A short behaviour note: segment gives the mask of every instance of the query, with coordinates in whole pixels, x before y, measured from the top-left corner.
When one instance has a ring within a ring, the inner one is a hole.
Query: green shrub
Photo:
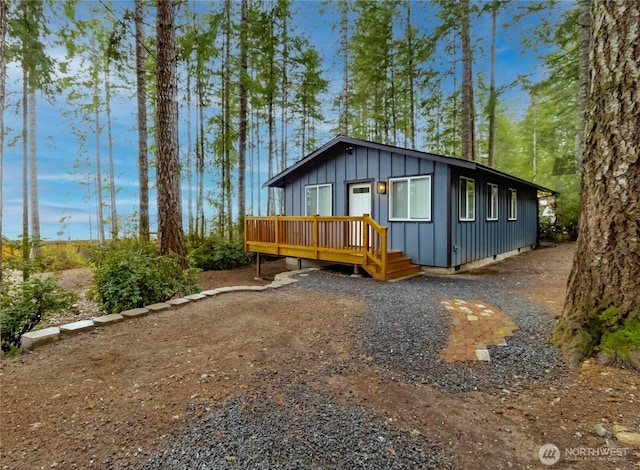
[[[62,247],[58,246],[52,246],[50,247],[45,245],[42,256],[44,265],[47,271],[57,271],[78,268],[86,266],[87,262],[80,252],[77,246],[67,245]]]
[[[11,253],[10,255],[3,258],[3,266],[10,270],[33,272],[43,272],[46,268],[44,261],[41,255],[34,258],[30,258],[36,249],[42,250],[42,243],[36,239],[29,238],[27,242],[30,257],[25,260],[22,256],[23,254],[23,242],[21,237],[19,239],[11,241],[7,243],[7,251]]]
[[[129,238],[125,239],[121,239],[113,240],[90,247],[89,258],[96,266],[100,266],[103,261],[113,255],[113,253],[120,251],[129,251],[142,252],[147,255],[152,256],[158,255],[158,246],[153,242],[145,242],[136,238]]]
[[[635,362],[631,356],[634,351],[640,352],[640,320],[629,315],[624,321],[615,331],[607,331],[602,335],[600,343],[600,358],[604,363],[626,367],[640,369],[640,365]]]
[[[198,291],[198,271],[194,269],[182,270],[176,257],[159,255],[155,246],[150,243],[141,243],[134,240],[114,243],[95,252],[93,258],[96,265],[92,295],[101,305],[105,312],[112,313],[165,301],[176,295],[187,295]]]
[[[62,290],[53,278],[30,277],[27,281],[12,284],[10,280],[3,278],[3,285],[0,294],[0,318],[1,348],[3,352],[10,352],[19,346],[21,336],[30,331],[41,321],[54,313],[74,310],[75,294]]]
[[[195,248],[190,252],[188,258],[190,266],[198,268],[202,270],[219,270],[232,269],[250,264],[254,259],[254,254],[244,251],[244,242],[241,240],[236,240],[230,241],[221,237],[215,236],[210,236],[205,239]]]

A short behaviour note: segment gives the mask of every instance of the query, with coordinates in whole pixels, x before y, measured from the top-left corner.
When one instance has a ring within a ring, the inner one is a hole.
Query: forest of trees
[[[327,58],[296,25],[295,16],[304,15],[304,6],[288,0],[255,0],[203,2],[177,1],[167,2],[173,13],[176,94],[179,104],[176,117],[181,184],[186,196],[185,233],[199,238],[214,232],[229,239],[241,231],[243,214],[267,215],[281,212],[281,196],[271,188],[264,198],[261,183],[322,144],[325,136],[337,133],[479,161],[562,191],[558,210],[561,222],[570,226],[577,222],[578,178],[575,163],[578,121],[580,9],[551,1],[526,4],[500,1],[470,2],[413,2],[406,0],[340,0],[323,2],[326,18],[335,18],[333,31],[338,47],[333,70],[327,70]],[[153,174],[162,168],[159,138],[159,63],[162,53],[156,3],[138,0],[128,3],[101,0],[97,2],[4,0],[7,9],[6,62],[22,71],[22,93],[10,96],[3,110],[22,115],[22,128],[7,130],[8,145],[23,147],[23,240],[39,239],[36,101],[65,97],[64,125],[76,139],[78,151],[65,163],[85,187],[88,200],[95,201],[96,238],[100,241],[134,231],[144,238],[158,230],[149,220],[149,191],[165,183]],[[114,166],[114,140],[118,139],[112,116],[114,99],[125,97],[131,104],[135,94],[138,133],[139,209],[127,219],[118,210],[117,170]],[[533,14],[536,18],[519,47],[530,51],[545,50],[539,65],[547,70],[542,81],[524,74],[517,83],[501,83],[495,64],[496,31],[507,36]],[[527,110],[517,114],[503,97],[507,88],[522,87],[531,99]],[[489,31],[476,26],[484,19],[492,25]],[[435,19],[431,30],[424,27],[426,17]],[[482,49],[480,38],[491,44],[490,50]],[[491,69],[476,64],[491,61]]]

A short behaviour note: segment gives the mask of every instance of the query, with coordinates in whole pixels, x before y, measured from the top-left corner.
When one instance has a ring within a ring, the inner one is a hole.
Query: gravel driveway
[[[558,385],[566,374],[559,351],[546,341],[554,320],[538,306],[523,296],[511,292],[515,281],[490,275],[422,276],[393,283],[387,283],[330,272],[319,271],[297,277],[300,283],[283,288],[291,292],[297,289],[308,289],[362,299],[366,307],[361,324],[354,325],[354,348],[404,381],[428,384],[448,393],[479,391],[497,394],[521,389],[542,378]],[[268,378],[269,394],[259,390],[249,391],[218,409],[208,410],[185,431],[177,432],[169,448],[153,456],[142,468],[148,469],[173,468],[197,469],[222,468],[264,469],[349,468],[383,469],[454,468],[454,460],[449,450],[450,444],[410,429],[362,405],[339,404],[317,387],[284,376]],[[509,338],[505,347],[491,349],[492,362],[454,363],[448,364],[437,362],[438,353],[447,340],[450,315],[440,304],[440,300],[452,298],[480,300],[507,313],[520,328]],[[347,359],[342,366],[335,366],[335,374],[354,367],[354,359]]]
[[[553,318],[524,296],[511,293],[509,284],[496,276],[459,275],[455,276],[420,276],[394,283],[381,283],[370,279],[338,278],[334,275],[321,272],[301,279],[301,286],[361,298],[368,304],[368,322],[362,328],[361,347],[366,354],[402,375],[405,380],[422,382],[450,392],[477,391],[489,391],[497,388],[518,389],[534,380],[544,378],[558,380],[565,371],[560,352],[546,340],[553,326]],[[495,307],[511,316],[520,329],[507,340],[507,347],[496,347],[491,350],[492,362],[441,363],[437,361],[438,353],[446,344],[451,316],[440,304],[441,299],[455,299],[478,300]]]

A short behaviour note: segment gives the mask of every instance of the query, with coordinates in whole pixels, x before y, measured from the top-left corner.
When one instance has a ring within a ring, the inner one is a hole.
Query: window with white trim
[[[390,191],[389,220],[402,220],[431,221],[431,175],[423,176],[389,179]]]
[[[509,208],[508,219],[511,220],[517,220],[517,190],[515,189],[509,189],[509,196],[510,194],[509,203]]]
[[[498,220],[498,185],[490,183],[487,184],[488,192],[487,199],[488,203],[487,210],[487,221],[493,221]]]
[[[464,177],[460,177],[460,190],[459,213],[459,217],[460,221],[475,221],[475,181],[472,179]]]
[[[313,215],[330,216],[332,215],[332,188],[330,184],[322,184],[318,185],[310,185],[305,187],[305,198],[306,200],[305,215],[309,216]]]

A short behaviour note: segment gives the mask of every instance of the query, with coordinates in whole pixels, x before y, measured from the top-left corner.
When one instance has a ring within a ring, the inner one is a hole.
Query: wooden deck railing
[[[381,226],[367,214],[360,216],[282,216],[260,217],[246,216],[245,221],[245,250],[254,252],[350,264],[358,264],[363,266],[375,264],[379,267],[381,272],[385,272],[387,261],[387,228]]]

